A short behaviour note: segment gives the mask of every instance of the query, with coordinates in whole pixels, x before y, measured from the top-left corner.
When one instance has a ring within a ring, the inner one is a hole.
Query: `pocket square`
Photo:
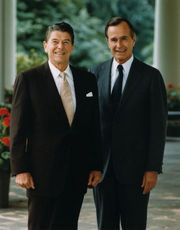
[[[94,93],[90,92],[86,94],[86,97],[92,97],[94,95],[92,94]]]

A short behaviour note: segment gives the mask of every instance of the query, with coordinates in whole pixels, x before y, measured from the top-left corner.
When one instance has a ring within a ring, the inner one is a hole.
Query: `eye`
[[[52,44],[54,44],[54,45],[58,43],[58,41],[56,40],[52,40]]]
[[[70,44],[70,41],[68,40],[64,40],[63,43],[66,44]]]
[[[117,42],[117,39],[115,38],[111,38],[110,41],[113,42]]]
[[[122,39],[123,40],[128,40],[128,37],[127,36],[123,36]]]

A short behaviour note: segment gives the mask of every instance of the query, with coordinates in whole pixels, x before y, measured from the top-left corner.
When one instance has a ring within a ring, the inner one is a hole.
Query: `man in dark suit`
[[[84,195],[88,186],[96,186],[101,179],[101,159],[100,135],[98,111],[98,99],[96,79],[92,74],[69,65],[69,59],[74,47],[74,35],[72,27],[69,24],[62,22],[49,27],[46,33],[46,38],[44,42],[44,47],[49,59],[47,63],[19,74],[15,81],[11,117],[11,162],[12,174],[16,176],[16,183],[22,187],[27,189],[29,218],[28,219],[28,230],[76,230],[78,218]]]
[[[101,130],[103,145],[103,179],[94,190],[94,196],[96,205],[98,225],[99,230],[120,230],[120,223],[123,230],[146,230],[147,209],[149,193],[155,186],[157,182],[158,173],[161,173],[165,140],[167,111],[166,102],[166,93],[164,83],[160,72],[156,69],[136,59],[132,54],[136,39],[134,30],[130,22],[123,18],[119,17],[113,17],[107,24],[105,30],[108,45],[114,58],[89,69],[96,75],[98,83],[100,112]]]

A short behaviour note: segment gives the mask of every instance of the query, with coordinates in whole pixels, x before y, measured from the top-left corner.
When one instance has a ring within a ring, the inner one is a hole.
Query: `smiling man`
[[[98,230],[120,230],[120,224],[123,230],[146,230],[147,209],[150,191],[154,188],[157,182],[158,173],[161,173],[165,140],[167,111],[166,98],[166,92],[162,76],[158,70],[138,60],[133,54],[133,50],[136,40],[136,36],[132,24],[126,19],[119,17],[113,17],[107,24],[105,30],[108,45],[113,56],[113,58],[89,70],[96,75],[98,81],[101,131],[103,147],[103,179],[94,190],[94,196],[97,210]]]
[[[49,60],[40,66],[21,73],[17,76],[14,87],[11,120],[11,164],[12,174],[16,176],[16,183],[23,188],[27,189],[29,218],[28,219],[28,230],[77,230],[77,223],[84,195],[88,186],[93,187],[97,185],[101,179],[101,158],[100,135],[97,88],[95,75],[69,65],[69,60],[74,48],[74,35],[72,27],[68,24],[63,22],[48,27],[45,40],[43,44]]]

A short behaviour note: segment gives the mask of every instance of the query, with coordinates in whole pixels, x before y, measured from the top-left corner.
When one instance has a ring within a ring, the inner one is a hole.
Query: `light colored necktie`
[[[64,108],[70,125],[72,124],[72,122],[74,115],[74,108],[72,94],[70,86],[66,78],[66,75],[63,71],[60,75],[60,76],[62,79],[60,89],[60,94]]]

